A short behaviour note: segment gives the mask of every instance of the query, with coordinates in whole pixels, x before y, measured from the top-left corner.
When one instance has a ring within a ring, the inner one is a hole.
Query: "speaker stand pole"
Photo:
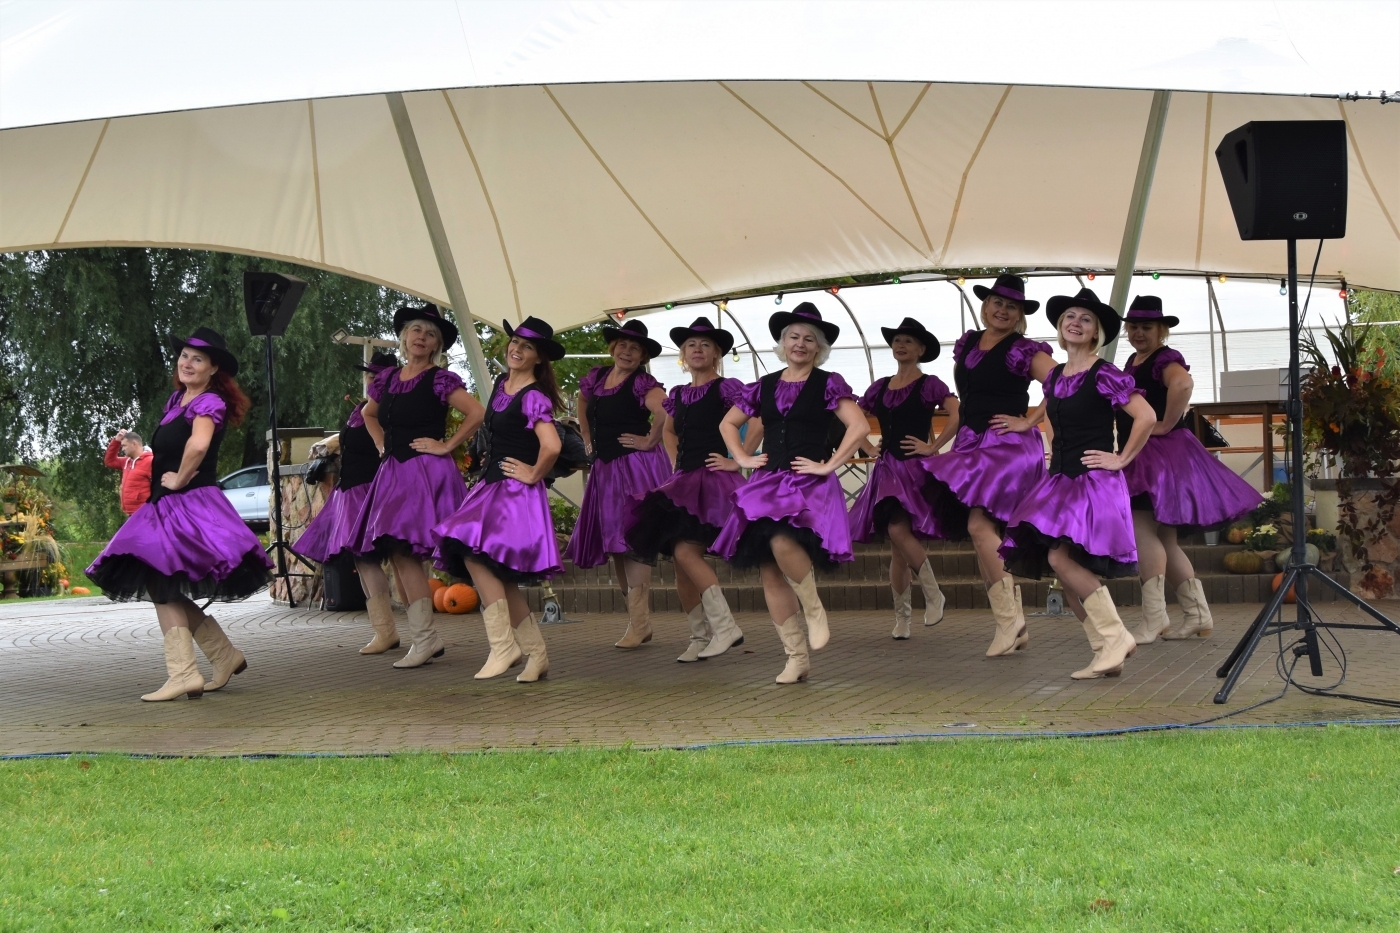
[[[1297,297],[1297,259],[1296,240],[1290,238],[1287,242],[1287,273],[1290,337],[1288,420],[1291,444],[1291,471],[1290,480],[1293,526],[1293,539],[1288,567],[1277,590],[1216,673],[1226,681],[1214,697],[1215,704],[1225,704],[1260,641],[1269,635],[1297,629],[1302,634],[1302,644],[1295,648],[1295,654],[1308,656],[1312,675],[1319,678],[1323,673],[1317,628],[1386,631],[1400,635],[1399,626],[1314,566],[1306,562],[1306,519],[1304,508],[1302,413],[1300,374],[1300,343],[1301,327]],[[1377,624],[1351,624],[1318,622],[1308,596],[1307,582],[1313,577],[1376,620]],[[1296,592],[1296,619],[1289,624],[1282,621],[1281,605],[1290,588]]]
[[[270,480],[272,487],[273,511],[272,519],[273,539],[265,551],[274,556],[275,566],[274,579],[282,579],[286,588],[289,608],[296,608],[296,601],[292,590],[287,563],[287,553],[290,549],[283,536],[282,513],[282,493],[280,483],[280,467],[281,451],[278,430],[274,367],[273,337],[269,332],[265,337],[265,359],[270,429],[270,447],[271,457]]]

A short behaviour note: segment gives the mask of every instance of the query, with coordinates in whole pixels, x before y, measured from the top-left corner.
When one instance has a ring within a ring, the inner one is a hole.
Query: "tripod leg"
[[[1280,585],[1270,601],[1232,652],[1230,656],[1217,672],[1217,676],[1227,678],[1213,699],[1216,704],[1224,704],[1233,690],[1244,669],[1246,663],[1269,626],[1269,622],[1279,610],[1285,596],[1296,580],[1299,571],[1295,568],[1287,571]]]
[[[1326,574],[1309,566],[1306,570],[1311,574],[1315,574],[1320,580],[1342,597],[1395,633],[1400,635],[1400,626],[1374,608]]]

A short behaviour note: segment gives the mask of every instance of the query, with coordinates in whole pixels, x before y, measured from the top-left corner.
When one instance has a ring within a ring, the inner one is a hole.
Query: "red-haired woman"
[[[174,380],[176,391],[170,396],[152,441],[152,497],[129,518],[86,572],[112,600],[151,600],[163,634],[168,679],[162,688],[142,696],[145,701],[172,700],[184,694],[192,699],[224,686],[232,676],[246,669],[246,661],[213,619],[194,604],[199,599],[230,601],[245,599],[268,584],[271,566],[257,537],[245,525],[217,485],[216,471],[220,446],[227,427],[241,424],[250,402],[235,380],[239,365],[220,334],[208,328],[198,328],[191,337],[171,339],[178,358]],[[197,643],[213,667],[214,677],[206,683],[197,666],[194,649]]]
[[[516,328],[502,322],[509,340],[505,353],[507,375],[496,379],[483,428],[489,441],[485,472],[456,511],[431,531],[438,542],[436,565],[457,577],[469,577],[478,590],[491,652],[475,679],[495,678],[528,657],[525,669],[516,679],[520,682],[534,682],[547,675],[549,664],[542,634],[518,587],[536,585],[562,571],[544,480],[561,451],[561,438],[553,423],[553,413],[563,408],[552,363],[565,357],[565,348],[553,339],[553,328],[537,317],[528,317]]]

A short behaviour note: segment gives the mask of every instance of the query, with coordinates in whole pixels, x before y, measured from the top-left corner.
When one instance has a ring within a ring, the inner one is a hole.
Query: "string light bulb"
[[[892,278],[892,283],[895,284],[900,284],[900,277],[896,276]]]
[[[775,305],[781,305],[783,300],[783,293],[780,292],[775,296],[774,301]]]
[[[1339,296],[1342,300],[1346,300],[1349,296],[1349,291],[1345,287],[1339,291]]]
[[[735,363],[739,362],[740,358],[739,351],[738,353],[737,348],[733,353],[732,358]]]
[[[1160,273],[1155,271],[1151,273],[1151,278],[1154,280],[1160,280]]]
[[[1281,279],[1279,285],[1279,294],[1284,296],[1287,292],[1287,285],[1285,279]]]
[[[1221,284],[1225,284],[1228,280],[1228,276],[1225,274],[1220,274],[1218,277],[1218,282]]]
[[[840,287],[833,285],[828,290],[832,295],[836,295],[840,292]]]
[[[664,305],[665,310],[671,310],[675,307],[673,303],[669,302]]]
[[[728,299],[724,299],[717,302],[718,311],[722,313],[728,310]]]
[[[964,276],[959,276],[956,280],[956,284],[960,287],[964,286],[966,284],[966,280]]]
[[[621,321],[625,318],[625,310],[617,310],[613,312],[614,319]]]
[[[1086,275],[1087,280],[1094,281],[1096,278],[1096,274],[1091,272]]]

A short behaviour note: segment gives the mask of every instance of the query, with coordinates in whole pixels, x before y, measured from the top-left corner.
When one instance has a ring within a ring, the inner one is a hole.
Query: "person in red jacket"
[[[129,516],[151,497],[152,452],[144,446],[141,436],[132,431],[121,431],[108,443],[104,458],[106,467],[122,470],[120,504],[123,512]]]

